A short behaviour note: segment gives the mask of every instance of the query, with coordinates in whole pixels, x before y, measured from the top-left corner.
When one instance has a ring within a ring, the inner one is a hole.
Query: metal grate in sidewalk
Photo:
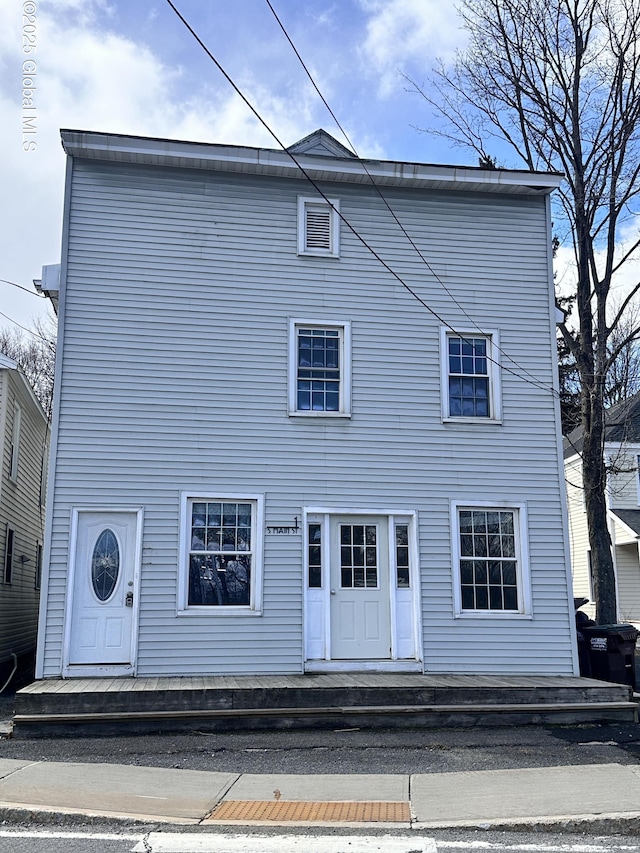
[[[293,822],[409,822],[411,818],[409,802],[315,802],[293,801],[238,801],[230,800],[221,802],[210,814],[206,820],[221,821],[258,821]]]

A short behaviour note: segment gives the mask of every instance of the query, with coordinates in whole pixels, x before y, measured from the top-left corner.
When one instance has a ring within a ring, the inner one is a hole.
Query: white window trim
[[[312,320],[295,318],[289,318],[288,399],[288,414],[292,417],[317,418],[346,418],[351,417],[351,360],[352,356],[351,333],[351,321],[324,321],[316,319]],[[297,410],[297,329],[302,328],[339,330],[340,334],[340,360],[341,358],[339,408],[338,412]]]
[[[465,328],[456,330],[455,332],[443,325],[440,329],[441,392],[442,408],[442,422],[447,423],[459,423],[470,424],[489,423],[502,424],[502,411],[500,365],[500,336],[498,330],[482,330]],[[487,339],[490,406],[490,417],[473,417],[453,416],[449,415],[449,375],[448,340],[449,336],[477,338],[481,337]]]
[[[527,508],[525,503],[502,501],[455,500],[450,503],[451,523],[451,540],[454,617],[464,619],[532,619],[530,567],[528,536]],[[517,521],[515,527],[516,535],[518,611],[485,610],[463,610],[461,601],[460,548],[458,513],[460,509],[478,509],[512,510],[517,514]]]
[[[206,615],[212,617],[245,616],[258,616],[262,615],[263,588],[264,494],[241,494],[221,492],[205,492],[196,489],[180,492],[180,522],[177,616],[201,616]],[[252,539],[254,543],[251,584],[250,604],[245,606],[228,606],[188,605],[190,534],[190,504],[194,501],[198,502],[225,501],[240,501],[254,504],[255,509],[252,513]]]
[[[19,455],[20,439],[21,417],[21,408],[15,404],[12,429],[11,448],[11,457],[9,477],[12,481],[16,482],[18,477]]]
[[[338,199],[328,199],[329,205],[321,196],[298,196],[298,255],[328,258],[338,258],[340,250],[340,218],[338,214],[340,209],[340,203]],[[307,247],[306,234],[306,205],[322,205],[330,206],[330,249],[312,248]]]
[[[331,658],[330,577],[330,555],[331,519],[336,516],[352,517],[355,523],[360,519],[375,516],[385,518],[389,537],[389,584],[391,627],[391,658],[384,661],[357,661],[357,670],[394,671],[422,671],[423,648],[421,606],[422,598],[420,572],[418,532],[418,516],[415,510],[380,508],[309,506],[303,508],[303,582],[304,604],[304,647],[305,671],[348,671],[354,667],[354,662]],[[411,596],[413,639],[413,656],[399,658],[397,651],[398,640],[397,599],[399,594]],[[308,527],[309,523],[320,523],[322,528],[322,552],[321,587],[310,588],[308,582],[309,575],[308,550]],[[409,567],[410,587],[402,588],[397,587],[397,571],[395,553],[395,523],[407,524],[409,528]],[[323,657],[310,656],[308,626],[310,615],[310,602],[312,598],[323,601]]]

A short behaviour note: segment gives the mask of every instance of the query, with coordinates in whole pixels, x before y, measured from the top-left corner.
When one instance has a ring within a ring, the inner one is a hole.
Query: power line
[[[402,232],[431,274],[457,307],[472,324],[478,332],[483,333],[483,331],[445,284],[430,263],[401,222],[373,177],[349,136],[319,88],[307,66],[274,8],[270,0],[265,0],[266,3],[303,68],[315,90],[355,155],[378,195]],[[513,364],[537,383],[543,382],[521,365],[497,344],[495,348]],[[543,383],[544,390],[551,390],[552,394],[556,394],[556,389]]]
[[[24,326],[17,321],[0,311],[0,315],[13,324],[17,326],[31,335],[46,343],[47,343],[46,339],[40,334]]]
[[[362,236],[344,216],[341,212],[332,205],[330,200],[294,155],[284,144],[249,100],[193,28],[176,7],[171,0],[165,0],[174,12],[225,78],[230,85],[284,152],[294,163],[301,173],[353,234],[388,272],[433,316],[448,329],[463,340],[466,339],[452,325],[427,304],[423,298],[405,282]],[[494,359],[487,355],[487,360],[519,379],[530,384],[538,389],[557,394],[555,389],[535,377],[528,379],[505,365],[501,365]]]
[[[12,281],[6,280],[0,278],[0,282],[6,283],[26,292],[38,298],[47,298],[42,294],[38,293]]]

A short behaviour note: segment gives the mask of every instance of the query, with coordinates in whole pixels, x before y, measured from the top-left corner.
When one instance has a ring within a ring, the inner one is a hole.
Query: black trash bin
[[[591,668],[591,677],[605,681],[630,685],[634,690],[636,686],[635,671],[635,658],[636,640],[639,633],[631,624],[614,624],[604,625],[582,626],[581,630],[588,643]]]

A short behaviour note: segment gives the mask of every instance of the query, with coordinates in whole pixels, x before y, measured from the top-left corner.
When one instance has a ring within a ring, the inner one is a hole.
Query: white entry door
[[[67,674],[115,673],[122,674],[133,672],[138,608],[137,568],[141,511],[77,511],[75,518],[75,549],[70,580],[71,610],[68,637]]]
[[[391,638],[388,519],[384,517],[347,517],[333,516],[331,520],[330,600],[331,644],[331,659],[336,660],[384,660],[391,658]]]

